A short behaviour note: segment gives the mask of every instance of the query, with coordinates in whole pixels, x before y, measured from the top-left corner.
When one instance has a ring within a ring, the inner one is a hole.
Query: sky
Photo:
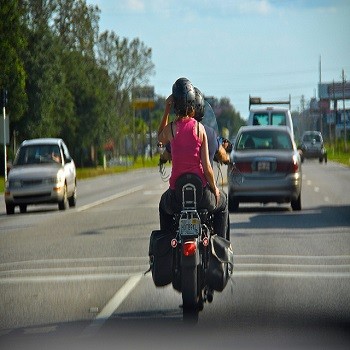
[[[226,97],[243,118],[247,118],[249,113],[249,95],[260,97],[264,100],[288,100],[291,94],[292,110],[299,110],[302,95],[307,100],[313,97],[318,97],[318,81],[326,82],[341,81],[343,68],[348,81],[350,78],[350,1],[346,0],[155,0],[87,0],[88,5],[97,5],[101,11],[99,24],[101,33],[107,30],[129,39],[139,38],[148,47],[152,49],[152,61],[155,66],[155,74],[150,77],[149,85],[154,86],[155,93],[165,97],[171,94],[172,84],[180,77],[186,77],[207,96]]]

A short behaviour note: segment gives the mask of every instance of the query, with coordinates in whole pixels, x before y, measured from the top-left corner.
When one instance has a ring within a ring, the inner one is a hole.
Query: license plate
[[[266,161],[259,161],[257,164],[257,170],[260,171],[270,171],[270,162]]]
[[[200,220],[197,218],[182,218],[184,219],[180,219],[180,233],[183,235],[197,235],[197,237],[200,233]]]

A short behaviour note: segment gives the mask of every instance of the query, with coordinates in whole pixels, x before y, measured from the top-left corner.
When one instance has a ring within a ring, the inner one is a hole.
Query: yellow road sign
[[[136,109],[153,109],[155,104],[153,100],[145,99],[137,99],[133,101],[133,107]]]

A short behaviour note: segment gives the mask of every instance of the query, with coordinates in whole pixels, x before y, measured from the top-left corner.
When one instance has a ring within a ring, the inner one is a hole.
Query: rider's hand
[[[215,190],[214,192],[216,200],[216,207],[218,207],[220,196],[220,191],[218,187],[216,186],[215,185]]]
[[[172,106],[174,99],[173,100],[173,95],[171,95],[167,97],[166,102],[166,107],[170,107],[169,108]]]

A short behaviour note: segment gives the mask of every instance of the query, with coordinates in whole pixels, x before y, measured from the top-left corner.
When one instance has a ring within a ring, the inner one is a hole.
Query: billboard
[[[323,99],[338,100],[345,98],[346,99],[350,99],[350,83],[347,82],[343,84],[342,82],[336,82],[332,83],[322,83],[318,84],[319,94],[319,99]],[[343,95],[344,92],[344,97]]]

